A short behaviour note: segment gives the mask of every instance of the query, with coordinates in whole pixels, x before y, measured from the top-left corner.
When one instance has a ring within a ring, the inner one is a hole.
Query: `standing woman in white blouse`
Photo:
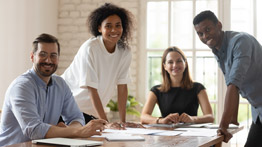
[[[125,9],[112,4],[107,3],[91,12],[87,22],[90,31],[93,36],[90,39],[83,43],[70,66],[65,71],[62,76],[70,87],[81,110],[82,111],[108,121],[104,108],[111,98],[117,86],[118,106],[120,118],[120,123],[114,123],[114,127],[120,129],[124,126],[126,119],[126,104],[128,93],[127,85],[130,81],[128,73],[132,58],[130,49],[128,44],[131,38],[132,20],[132,14]]]

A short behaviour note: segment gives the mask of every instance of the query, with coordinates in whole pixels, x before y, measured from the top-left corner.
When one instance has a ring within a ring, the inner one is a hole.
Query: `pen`
[[[96,116],[90,115],[91,119],[92,120],[97,119],[99,118],[94,117]]]

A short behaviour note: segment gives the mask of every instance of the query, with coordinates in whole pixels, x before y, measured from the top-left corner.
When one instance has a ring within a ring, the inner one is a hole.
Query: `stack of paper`
[[[163,132],[163,130],[146,129],[142,128],[126,128],[126,130],[120,130],[110,129],[106,129],[102,132],[111,133],[120,133],[133,134],[137,134],[148,135],[160,132]]]
[[[159,130],[139,128],[126,128],[126,130],[121,130],[109,129],[105,129],[102,134],[103,135],[95,135],[91,137],[99,137],[106,138],[106,139],[111,141],[130,140],[145,140],[142,136],[138,136],[137,134],[142,135],[149,135],[166,136],[174,136],[178,135],[182,133],[181,131],[171,130]]]
[[[101,137],[105,138],[109,141],[129,141],[133,140],[138,141],[145,140],[145,138],[138,135],[147,135],[168,136],[174,136],[178,135],[185,136],[213,136],[217,135],[217,130],[215,129],[209,129],[212,128],[218,128],[218,125],[215,125],[211,123],[193,124],[184,124],[179,123],[181,124],[155,124],[150,126],[167,127],[171,127],[176,126],[174,130],[151,129],[139,128],[126,128],[126,130],[105,129],[102,134],[101,136],[91,136],[94,137]],[[230,124],[229,128],[236,128],[239,126],[231,125]]]
[[[203,128],[218,129],[219,127],[219,125],[218,124],[208,123],[195,124],[189,123],[179,123],[175,124],[150,124],[147,126],[156,127],[165,127],[174,128],[172,127],[177,128]],[[230,124],[229,127],[229,129],[234,129],[238,128],[238,126],[233,124]]]
[[[145,139],[144,137],[136,135],[132,135],[128,134],[129,135],[125,134],[127,135],[114,134],[116,135],[107,135],[105,138],[109,141],[144,141]]]
[[[119,132],[120,133],[113,132],[115,133],[102,133],[102,135],[98,136],[100,135],[95,135],[91,137],[100,138],[104,138],[108,140],[109,141],[144,141],[145,139],[144,137],[136,135],[129,134],[123,133],[123,130],[115,130]]]
[[[217,130],[213,129],[201,128],[179,128],[174,130],[185,131],[180,135],[183,136],[204,136],[209,137],[217,135]]]
[[[176,127],[182,127],[190,125],[192,123],[178,123],[174,124],[148,124],[148,126],[153,127],[167,127],[171,128]]]
[[[184,132],[178,131],[169,131],[165,130],[165,131],[152,134],[149,135],[163,136],[174,136],[179,135]]]

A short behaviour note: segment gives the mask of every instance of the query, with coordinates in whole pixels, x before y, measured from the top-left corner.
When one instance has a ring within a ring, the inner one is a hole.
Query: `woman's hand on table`
[[[179,114],[177,113],[172,113],[170,114],[164,118],[160,118],[159,121],[159,123],[166,124],[178,123],[179,121]]]

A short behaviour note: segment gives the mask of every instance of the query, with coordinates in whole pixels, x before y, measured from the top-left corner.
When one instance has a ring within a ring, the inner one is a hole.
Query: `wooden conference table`
[[[203,147],[209,147],[213,145],[215,145],[215,147],[218,147],[222,145],[222,142],[224,138],[224,136],[203,137],[199,137],[179,136],[181,135],[173,136],[160,136],[146,135],[142,135],[145,139],[145,141],[114,141],[110,142],[108,141],[103,138],[94,138],[90,137],[85,139],[91,140],[100,141],[104,142],[102,146],[107,147],[138,147],[142,146],[157,147],[176,146],[181,147],[194,147],[198,146]],[[53,147],[55,146],[49,145],[42,145],[34,144],[29,141],[30,142],[26,142],[8,146],[6,147]],[[233,134],[234,134],[243,129],[243,126],[236,129],[229,129],[229,131]],[[166,128],[159,128],[159,127],[156,129],[168,129]]]

